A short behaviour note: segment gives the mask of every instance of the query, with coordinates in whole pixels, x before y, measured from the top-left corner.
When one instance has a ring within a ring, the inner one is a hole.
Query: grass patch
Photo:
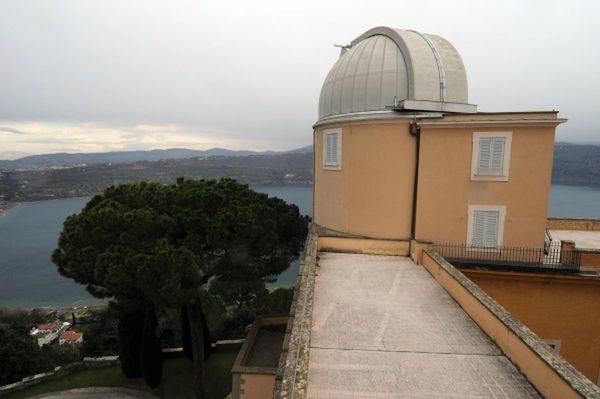
[[[83,370],[61,378],[43,383],[9,395],[6,399],[14,399],[25,398],[35,395],[50,392],[70,389],[90,387],[125,387],[151,393],[162,398],[192,398],[192,364],[185,358],[165,359],[161,385],[157,389],[152,389],[145,385],[143,379],[128,379],[123,376],[119,366]],[[231,392],[231,369],[238,352],[230,351],[228,352],[213,353],[206,365],[205,381],[207,394],[207,399],[222,399]]]

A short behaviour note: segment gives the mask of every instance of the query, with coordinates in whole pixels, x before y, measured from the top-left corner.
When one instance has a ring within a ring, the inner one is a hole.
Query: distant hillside
[[[0,200],[15,201],[26,201],[92,195],[100,192],[108,186],[145,180],[163,183],[172,183],[180,176],[194,179],[230,177],[244,183],[253,184],[297,184],[308,185],[312,184],[312,153],[285,153],[270,155],[196,157],[192,158],[124,163],[103,164],[51,169],[10,170],[0,171]]]
[[[286,153],[290,154],[305,154],[312,153],[313,151],[313,146],[311,145],[303,147],[297,149],[291,150]]]
[[[552,182],[559,184],[582,185],[600,185],[600,145],[589,145],[558,142],[555,144],[554,157],[554,162],[552,178]]]
[[[32,168],[25,170],[0,170],[0,200],[19,201],[93,195],[111,185],[145,180],[171,184],[179,176],[191,178],[210,178],[231,177],[245,183],[258,184],[312,184],[312,145],[283,153],[255,154],[251,151],[235,151],[219,149],[200,151],[182,149],[93,154],[56,154],[31,157],[39,164],[62,161],[74,162],[75,166],[52,168]],[[552,183],[578,185],[600,185],[600,146],[564,143],[560,142],[555,145]],[[125,161],[134,157],[145,158],[159,158],[155,160]]]
[[[0,163],[4,160],[14,160],[22,158],[28,156],[32,155],[31,154],[18,151],[6,151],[4,152],[0,152]]]
[[[194,150],[182,148],[172,148],[174,149],[143,151],[124,151],[97,153],[61,153],[37,155],[33,155],[13,160],[0,160],[0,169],[10,170],[21,169],[32,169],[50,167],[80,165],[84,164],[89,165],[113,163],[114,164],[138,162],[143,161],[154,161],[172,159],[181,159],[199,157],[223,156],[227,157],[234,156],[265,155],[279,154],[274,151],[259,152],[242,150],[238,151],[219,148],[215,148],[207,150]],[[288,153],[304,153],[312,151],[312,146],[309,146],[290,151]]]

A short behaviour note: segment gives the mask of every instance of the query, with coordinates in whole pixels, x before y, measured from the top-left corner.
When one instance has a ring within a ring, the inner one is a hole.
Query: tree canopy
[[[301,216],[297,207],[255,191],[230,179],[196,181],[179,179],[177,184],[167,186],[156,183],[140,183],[111,187],[102,194],[93,197],[81,212],[66,219],[53,259],[60,273],[86,286],[93,295],[101,298],[112,297],[121,304],[136,303],[142,298],[175,307],[195,296],[197,288],[210,281],[217,286],[235,282],[244,289],[225,295],[232,300],[239,300],[254,290],[253,284],[276,276],[287,268],[290,261],[297,257],[307,232],[307,219]]]
[[[232,179],[210,180],[187,180],[180,178],[173,186],[144,182],[111,187],[102,194],[92,198],[80,213],[67,218],[56,249],[52,258],[61,274],[85,285],[92,295],[102,298],[110,298],[123,312],[132,313],[142,308],[178,308],[186,305],[194,348],[194,361],[204,357],[203,327],[200,289],[209,285],[212,293],[220,296],[226,305],[237,305],[253,299],[264,292],[265,284],[286,269],[299,253],[307,233],[308,218],[301,215],[298,208],[279,199],[256,192]]]

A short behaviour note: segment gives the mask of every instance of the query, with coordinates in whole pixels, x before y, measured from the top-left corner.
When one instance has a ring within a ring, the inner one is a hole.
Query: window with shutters
[[[467,240],[468,244],[474,247],[497,247],[502,245],[503,237],[505,213],[505,206],[475,205],[468,206],[468,235]]]
[[[472,163],[471,180],[504,181],[508,181],[508,176],[511,144],[512,140],[512,132],[487,132],[485,133],[477,132],[473,134],[473,146]]]
[[[342,133],[341,129],[332,129],[330,130],[325,130],[323,137],[323,165],[324,169],[337,170],[341,170],[341,153],[342,137]]]

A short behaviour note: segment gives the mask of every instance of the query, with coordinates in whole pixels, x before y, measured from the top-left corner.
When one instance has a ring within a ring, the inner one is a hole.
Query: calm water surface
[[[64,219],[68,216],[79,212],[90,198],[84,197],[25,203],[11,209],[0,215],[0,306],[17,307],[68,306],[80,306],[105,302],[89,295],[84,287],[60,275],[50,259],[52,252],[57,247],[57,241]],[[298,206],[303,214],[312,214],[312,187],[294,186],[256,186],[255,190],[279,197]],[[270,287],[289,286],[294,285],[298,269],[298,262],[294,262]]]
[[[72,198],[21,204],[0,215],[0,306],[23,307],[56,306],[76,306],[103,302],[90,296],[81,285],[59,275],[54,264],[49,259],[56,245],[58,236],[65,218],[69,215],[79,212],[89,198]],[[600,218],[600,187],[587,187],[552,185],[549,214],[551,216]],[[258,186],[253,189],[279,197],[298,206],[304,214],[312,214],[312,187],[290,186]],[[298,262],[294,262],[278,279],[271,287],[289,286],[294,285],[298,271]]]
[[[549,216],[554,217],[561,217],[600,218],[600,187],[569,186],[563,185],[552,185],[550,197]]]

